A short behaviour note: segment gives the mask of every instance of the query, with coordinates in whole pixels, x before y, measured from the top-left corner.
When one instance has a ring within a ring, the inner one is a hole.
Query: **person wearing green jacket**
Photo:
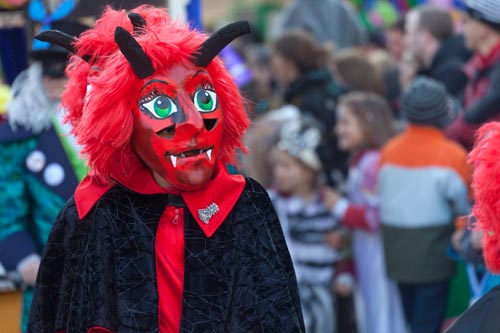
[[[0,276],[9,276],[11,281],[24,289],[22,331],[24,332],[41,255],[53,223],[64,204],[72,195],[78,183],[86,174],[86,166],[78,156],[78,148],[72,142],[68,129],[58,114],[57,109],[66,79],[64,71],[68,58],[68,51],[48,43],[45,48],[33,50],[31,54],[34,60],[31,66],[17,77],[12,86],[11,99],[7,106],[7,120],[0,125]],[[84,27],[76,23],[59,21],[53,23],[54,28],[76,34],[83,31]]]

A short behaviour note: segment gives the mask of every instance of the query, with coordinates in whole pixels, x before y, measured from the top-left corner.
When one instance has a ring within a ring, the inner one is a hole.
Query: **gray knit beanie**
[[[458,108],[453,100],[449,96],[444,85],[438,81],[419,75],[403,93],[401,99],[401,110],[411,124],[426,126],[431,126],[439,128],[445,128],[456,116],[456,112]]]

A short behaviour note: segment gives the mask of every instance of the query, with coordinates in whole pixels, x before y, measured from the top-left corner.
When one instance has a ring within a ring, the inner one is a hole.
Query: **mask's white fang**
[[[176,165],[177,156],[171,155],[170,156],[172,164],[174,167],[175,169]]]
[[[211,159],[212,149],[208,149],[210,150],[207,150],[207,155],[210,161]]]

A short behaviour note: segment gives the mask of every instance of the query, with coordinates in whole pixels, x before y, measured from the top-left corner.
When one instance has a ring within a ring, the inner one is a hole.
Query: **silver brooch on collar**
[[[201,209],[198,210],[199,219],[205,223],[206,224],[208,224],[210,219],[219,211],[219,208],[217,204],[215,203],[211,203],[207,208]]]

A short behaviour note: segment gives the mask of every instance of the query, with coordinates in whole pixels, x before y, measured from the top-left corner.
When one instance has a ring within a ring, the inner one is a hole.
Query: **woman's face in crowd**
[[[271,152],[270,159],[272,170],[272,175],[273,185],[276,190],[281,193],[291,195],[301,193],[305,190],[311,189],[315,175],[313,171],[287,153],[277,149],[275,149]]]
[[[295,80],[297,71],[296,67],[293,63],[282,56],[276,51],[273,51],[271,57],[271,70],[275,80],[278,84],[281,89],[285,89]]]
[[[338,114],[337,123],[335,130],[338,138],[338,145],[341,150],[346,151],[353,151],[358,149],[362,147],[365,142],[364,133],[362,126],[358,119],[348,107],[341,105],[338,110]]]

